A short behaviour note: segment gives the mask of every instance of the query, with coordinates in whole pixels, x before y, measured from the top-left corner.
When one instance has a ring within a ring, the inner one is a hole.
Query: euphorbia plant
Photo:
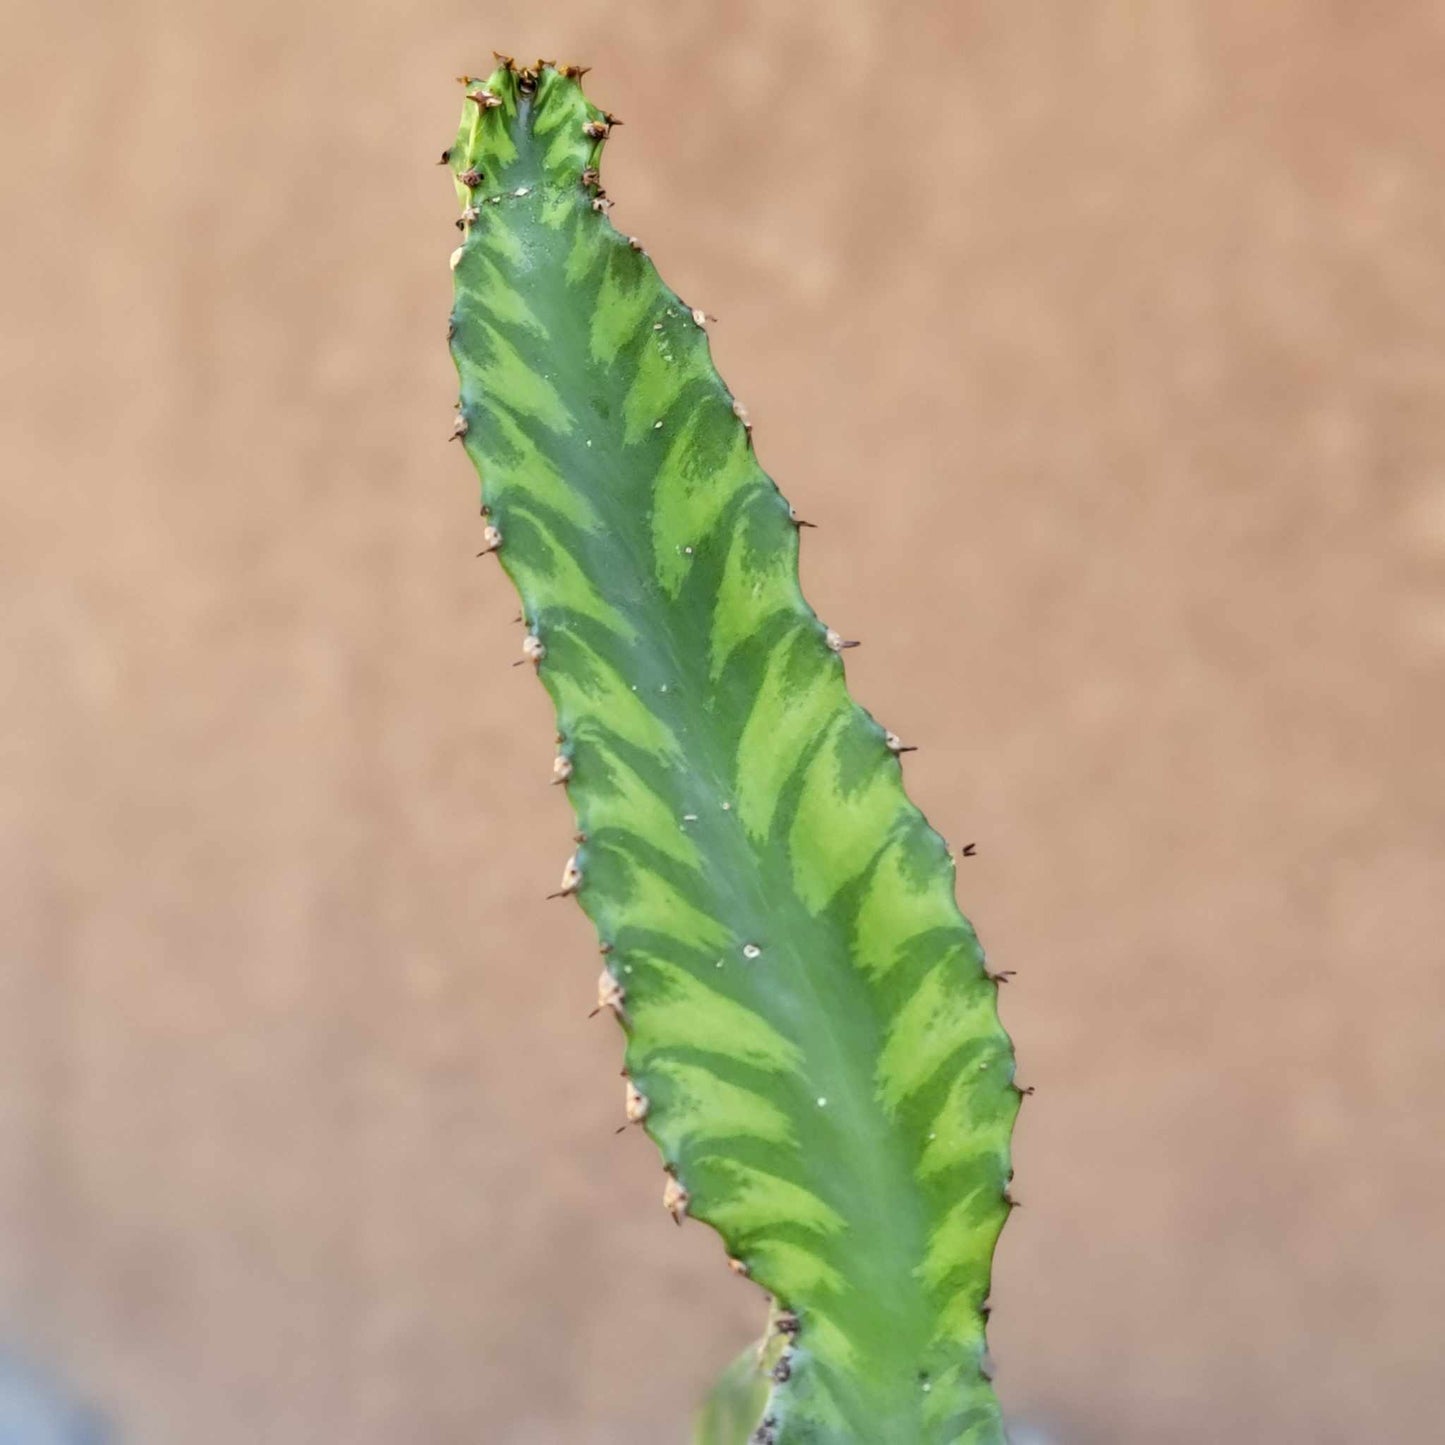
[[[955,858],[903,791],[901,742],[848,696],[841,639],[806,604],[798,583],[799,520],[757,461],[747,416],[711,365],[705,315],[665,287],[640,242],[613,229],[598,164],[615,120],[584,97],[577,68],[502,62],[487,80],[467,81],[461,129],[447,156],[462,207],[450,339],[461,385],[455,429],[483,479],[483,539],[521,595],[524,655],[554,700],[559,741],[553,772],[575,808],[578,833],[557,892],[575,898],[596,927],[604,960],[598,998],[626,1035],[624,1117],[644,1127],[661,1150],[666,1209],[716,1229],[731,1267],[772,1296],[767,1388],[741,1426],[719,1405],[704,1428],[776,1444],[934,1445],[1005,1438],[984,1355],[992,1250],[1010,1207],[1009,1138],[1021,1094],[982,950],[955,900]]]

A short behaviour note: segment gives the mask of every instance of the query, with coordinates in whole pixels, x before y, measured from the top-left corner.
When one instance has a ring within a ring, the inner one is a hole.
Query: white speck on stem
[[[527,196],[529,193],[529,188],[525,187],[520,187],[513,192],[514,198],[521,198]]]
[[[683,815],[683,822],[690,822],[698,820],[698,815],[689,813]]]
[[[731,811],[731,803],[728,801],[724,801],[722,805],[723,811]]]
[[[761,950],[756,944],[748,943],[743,946],[742,951],[743,956],[749,960],[755,960],[760,956]]]
[[[817,1106],[820,1108],[826,1107],[828,1101],[824,1095],[817,1098]]]

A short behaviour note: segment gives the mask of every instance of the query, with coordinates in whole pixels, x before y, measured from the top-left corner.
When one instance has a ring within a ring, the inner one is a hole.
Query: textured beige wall
[[[1445,1163],[1441,1161],[1445,802],[1445,16],[1439,4],[1149,0],[904,4],[867,0],[358,4],[55,0],[11,16],[3,49],[0,672],[0,1342],[56,1367],[144,1445],[679,1444],[688,1403],[761,1316],[705,1229],[671,1229],[646,1141],[616,1137],[618,1040],[587,1015],[596,962],[580,915],[545,905],[571,830],[547,779],[551,732],[541,690],[518,669],[512,602],[478,546],[473,479],[447,437],[453,384],[443,339],[453,198],[432,164],[459,107],[452,74],[484,68],[491,45],[593,62],[592,94],[626,118],[608,159],[619,224],[641,234],[679,290],[716,313],[720,363],[753,412],[761,455],[807,517],[806,585],[823,615],[868,645],[849,659],[857,694],[924,750],[909,762],[916,794],[946,834],[980,844],[961,890],[997,965],[1020,970],[1004,1001],[1034,1097],[1018,1131],[1019,1212],[1003,1241],[994,1340],[1005,1401],[1073,1445],[1431,1439],[1444,1409]]]

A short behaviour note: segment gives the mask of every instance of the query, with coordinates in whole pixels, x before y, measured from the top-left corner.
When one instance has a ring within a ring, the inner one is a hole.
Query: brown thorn
[[[439,165],[445,165],[449,164],[451,157],[451,148],[444,149],[438,162]]]

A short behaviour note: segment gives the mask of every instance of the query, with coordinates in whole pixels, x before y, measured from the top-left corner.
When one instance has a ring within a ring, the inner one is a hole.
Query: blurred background
[[[650,1144],[617,1137],[619,1039],[592,1008],[596,956],[582,915],[543,904],[569,845],[543,691],[519,668],[513,599],[479,548],[475,478],[448,436],[455,382],[444,342],[454,197],[436,162],[461,106],[453,75],[489,70],[491,48],[593,64],[589,93],[624,119],[606,160],[617,225],[641,236],[678,291],[715,314],[714,353],[756,422],[759,453],[804,517],[809,598],[848,637],[854,692],[922,751],[908,761],[913,792],[946,836],[979,845],[959,883],[995,966],[1019,970],[1003,999],[1032,1098],[1017,1131],[1018,1211],[1000,1246],[992,1338],[1006,1407],[1056,1445],[1417,1441],[1437,1432],[1445,1400],[1437,1343],[1445,1300],[1445,970],[1445,6],[1314,0],[727,0],[512,0],[508,3],[52,0],[8,13],[3,51],[0,612],[0,1355],[93,1429],[135,1445],[680,1445],[694,1400],[764,1319],[759,1292],[729,1274],[708,1230],[671,1228]]]

